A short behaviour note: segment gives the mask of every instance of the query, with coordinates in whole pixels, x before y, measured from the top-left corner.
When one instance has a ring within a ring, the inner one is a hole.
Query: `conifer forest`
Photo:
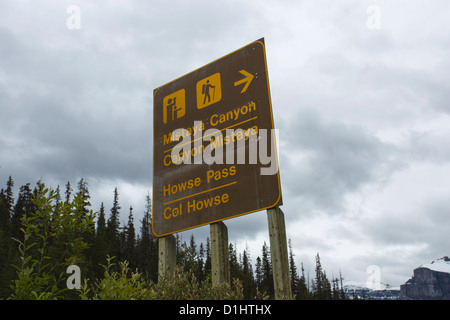
[[[14,194],[14,179],[10,177],[0,189],[0,299],[17,299],[36,300],[59,299],[109,300],[114,299],[126,300],[131,299],[274,299],[274,293],[269,245],[263,242],[259,253],[250,253],[248,249],[238,252],[233,244],[229,243],[230,284],[215,287],[211,287],[211,255],[209,238],[198,240],[193,235],[186,240],[177,235],[177,268],[174,273],[158,279],[158,240],[153,236],[151,226],[152,216],[150,195],[146,195],[146,203],[142,220],[134,221],[133,208],[121,208],[119,189],[111,190],[112,208],[106,208],[103,203],[97,208],[91,208],[88,182],[83,177],[73,186],[69,181],[65,186],[49,187],[41,180],[34,185],[28,183],[19,187],[18,194]],[[292,248],[289,240],[289,266],[293,299],[320,300],[345,299],[342,276],[330,280],[322,268],[319,253],[315,258],[315,270],[305,271],[302,265],[296,265]],[[81,272],[81,282],[77,288],[70,287],[68,266],[77,266]],[[128,213],[128,222],[120,223],[119,214]]]

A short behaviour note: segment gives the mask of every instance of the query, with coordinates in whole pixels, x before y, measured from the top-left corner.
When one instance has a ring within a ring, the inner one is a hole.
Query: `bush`
[[[153,289],[149,287],[140,274],[136,272],[130,272],[127,261],[119,262],[120,272],[113,271],[112,268],[115,264],[111,262],[114,258],[107,257],[107,265],[102,267],[105,268],[104,278],[94,284],[92,290],[88,286],[88,280],[85,280],[84,284],[80,290],[80,296],[82,300],[87,300],[91,299],[98,300],[147,300],[155,298],[155,293]]]
[[[212,287],[210,281],[199,282],[191,271],[185,272],[180,268],[176,268],[175,272],[170,275],[166,275],[156,284],[150,280],[146,282],[140,273],[136,272],[130,272],[128,261],[119,262],[120,272],[111,270],[115,264],[111,262],[114,258],[107,257],[107,266],[103,266],[105,270],[104,278],[96,282],[91,289],[89,288],[87,279],[79,291],[81,299],[86,300],[92,299],[95,300],[210,300],[243,299],[243,294],[242,285],[238,280],[234,280],[232,289],[227,283],[220,286]]]
[[[84,207],[85,198],[80,194],[76,195],[72,202],[58,202],[56,191],[45,188],[45,184],[39,184],[38,192],[33,197],[32,202],[37,208],[36,212],[28,213],[21,218],[22,226],[23,240],[14,239],[19,245],[19,265],[13,265],[17,271],[17,277],[11,286],[12,294],[9,299],[29,300],[54,299],[61,298],[66,289],[62,283],[67,266],[83,262],[83,252],[88,248],[88,244],[84,241],[82,235],[93,231],[95,214],[91,211],[87,213]]]

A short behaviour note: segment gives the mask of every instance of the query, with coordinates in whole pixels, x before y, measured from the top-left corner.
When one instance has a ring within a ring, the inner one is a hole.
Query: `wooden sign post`
[[[228,249],[228,233],[226,225],[222,222],[218,222],[210,224],[211,248],[211,265],[212,281],[212,285],[215,286],[225,283],[230,284],[229,254]]]
[[[172,274],[175,270],[176,262],[176,238],[172,235],[167,235],[169,236],[162,237],[158,239],[159,249],[158,247],[159,252],[158,271],[158,280],[160,280],[166,275]]]
[[[288,300],[292,299],[291,283],[290,279],[288,255],[284,214],[278,206],[267,210],[269,234],[270,240],[271,259],[272,263],[273,276],[275,295],[275,300]]]

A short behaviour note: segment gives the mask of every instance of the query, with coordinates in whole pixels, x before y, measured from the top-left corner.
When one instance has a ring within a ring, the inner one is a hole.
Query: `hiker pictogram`
[[[203,84],[202,89],[202,94],[204,94],[204,99],[203,104],[207,103],[206,102],[206,100],[208,100],[208,104],[211,100],[210,93],[210,89],[214,90],[213,91],[213,99],[214,101],[215,92],[215,88],[217,88],[209,83],[211,81],[207,80],[206,83],[207,84]]]
[[[222,97],[221,92],[221,82],[220,73],[216,73],[212,75],[197,82],[196,90],[197,92],[197,108],[200,109],[213,104],[221,100]]]

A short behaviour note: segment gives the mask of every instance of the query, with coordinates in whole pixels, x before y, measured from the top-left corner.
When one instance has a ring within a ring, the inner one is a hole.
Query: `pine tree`
[[[206,242],[205,255],[205,259],[204,270],[205,278],[210,278],[211,276],[211,250],[210,241],[209,237],[207,237]]]
[[[10,233],[11,224],[11,220],[13,215],[14,209],[13,211],[14,205],[13,190],[14,182],[11,176],[10,176],[7,182],[7,190],[1,189],[0,196],[0,230],[4,230],[6,232]]]
[[[262,264],[261,259],[259,256],[256,258],[255,269],[255,278],[256,286],[259,291],[262,291],[262,277],[263,279],[262,270]]]
[[[241,271],[240,273],[240,268],[237,255],[236,250],[232,244],[231,242],[229,245],[229,261],[230,275],[230,279],[239,279],[240,277]]]
[[[320,259],[319,253],[318,252],[316,256],[316,260],[315,273],[316,273],[314,285],[314,292],[316,299],[320,300],[324,299],[324,285],[322,281],[323,277],[322,269]]]
[[[185,260],[185,256],[186,256],[184,247],[186,246],[184,245],[182,245],[181,242],[181,236],[177,233],[175,237],[176,239],[176,265],[181,267],[184,271]]]
[[[10,176],[7,183],[6,196],[6,201],[7,207],[9,211],[8,213],[10,217],[12,215],[12,211],[14,204],[13,191],[12,189],[14,185],[14,182],[11,176]]]
[[[56,192],[55,203],[55,214],[59,214],[59,213],[61,202],[60,186],[58,185],[55,191]]]
[[[314,293],[315,297],[315,299],[320,300],[327,300],[331,299],[332,296],[331,291],[331,285],[327,277],[326,278],[326,274],[322,269],[319,253],[317,253],[316,258],[316,266],[315,270],[316,272]]]
[[[84,200],[83,201],[83,211],[86,215],[89,211],[88,207],[92,206],[91,205],[90,200],[89,202],[90,197],[88,188],[88,184],[86,180],[83,178],[82,177],[78,183],[78,193],[80,193]]]
[[[322,275],[323,291],[324,300],[331,300],[332,298],[332,293],[331,284],[329,280],[326,275],[326,274],[325,270]]]
[[[261,287],[261,291],[266,293],[267,294],[272,298],[274,297],[274,292],[273,277],[271,261],[270,254],[270,250],[265,241],[262,248],[261,269],[262,274]]]
[[[119,194],[116,186],[114,191],[114,195],[113,206],[110,211],[111,213],[109,218],[107,222],[107,227],[106,229],[108,241],[108,252],[110,256],[114,256],[120,260],[121,258],[120,251],[121,253],[120,229],[120,225],[119,216],[121,207],[120,207],[118,198]]]
[[[13,214],[14,202],[13,191],[12,189],[14,185],[14,182],[11,176],[10,176],[7,182],[7,188],[5,194],[5,200],[4,198],[5,203],[4,203],[6,211],[5,210],[6,218],[6,224],[9,225],[9,221],[10,221]]]
[[[90,211],[89,207],[91,206],[90,200],[90,196],[87,181],[82,177],[77,184],[77,195],[82,196],[82,204],[80,209],[82,210],[82,217],[88,216]],[[87,243],[92,244],[95,240],[95,234],[92,232],[85,232],[82,236],[83,240]],[[92,246],[86,250],[86,254],[88,262],[92,263],[92,257],[94,254]],[[86,266],[90,269],[88,270],[93,269],[89,266]]]
[[[339,279],[337,278],[333,278],[332,283],[332,297],[330,297],[334,300],[338,300],[340,299],[339,288]]]
[[[66,185],[65,195],[65,199],[66,203],[69,203],[70,202],[71,194],[73,190],[71,187],[70,181],[68,181]]]
[[[0,231],[2,231],[10,233],[9,228],[10,230],[11,218],[8,211],[6,195],[3,188],[2,190],[1,188],[0,195]]]
[[[291,284],[292,295],[295,299],[298,296],[299,292],[299,278],[297,272],[297,268],[295,264],[294,257],[294,255],[292,249],[291,239],[290,238],[288,242],[289,254],[289,265]]]
[[[12,187],[13,187],[14,183],[10,175],[7,185],[7,190],[1,189],[0,194],[0,299],[8,297],[11,291],[9,285],[14,274],[14,270],[11,266],[15,258],[15,250],[16,246],[11,239],[12,227],[12,220],[14,209],[14,203]]]
[[[197,245],[193,234],[192,233],[190,238],[189,245],[188,247],[186,243],[184,243],[185,258],[184,267],[185,272],[186,271],[190,271],[194,272],[194,275],[197,268]]]
[[[204,266],[205,262],[205,249],[203,243],[200,243],[198,257],[197,256],[197,261],[196,276],[199,281],[203,281],[205,278]]]
[[[150,194],[147,192],[146,198],[146,202],[144,215],[141,221],[140,237],[138,238],[136,247],[137,263],[137,267],[153,281],[156,282],[157,280],[158,264],[157,240],[153,236],[151,228],[152,221],[151,210],[152,207],[151,202]]]
[[[92,246],[92,252],[93,250],[92,259],[92,270],[93,278],[100,278],[103,274],[104,270],[101,265],[105,265],[108,252],[108,241],[106,228],[105,211],[104,204],[102,201],[100,208],[98,216],[95,236],[95,240]]]
[[[149,194],[147,194],[146,199],[146,203],[145,210],[143,218],[141,222],[141,233],[142,239],[145,239],[148,243],[145,243],[148,245],[149,241],[151,240],[152,236],[151,226],[152,222],[151,210],[151,199]]]
[[[122,259],[128,261],[131,269],[135,268],[135,262],[136,237],[134,225],[134,220],[132,211],[134,210],[130,205],[130,211],[127,224],[124,228],[124,246],[123,250]]]
[[[302,274],[299,279],[298,284],[297,290],[298,290],[297,296],[296,298],[300,300],[305,300],[310,299],[309,291],[308,290],[307,283],[305,277],[303,263],[301,265],[301,272]]]
[[[30,183],[28,183],[22,186],[21,186],[16,204],[14,208],[14,212],[12,218],[11,224],[12,224],[11,236],[19,240],[23,240],[23,232],[19,229],[23,226],[21,220],[24,215],[35,211],[35,206],[32,202],[32,192],[30,187]]]
[[[247,249],[243,251],[242,258],[242,279],[244,299],[251,299],[255,297],[256,295],[256,285],[254,280],[252,264],[251,263],[250,254],[248,248]]]

